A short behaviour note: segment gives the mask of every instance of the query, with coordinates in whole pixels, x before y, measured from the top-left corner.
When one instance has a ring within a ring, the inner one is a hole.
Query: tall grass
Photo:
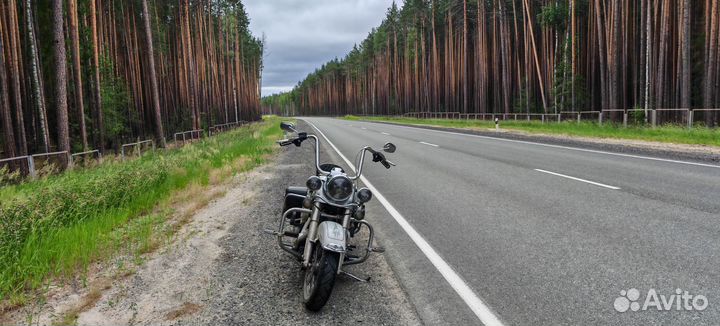
[[[150,213],[157,203],[192,183],[207,184],[211,171],[229,164],[242,157],[246,158],[243,170],[261,164],[272,150],[274,141],[282,134],[276,118],[265,121],[224,133],[181,148],[149,153],[137,159],[124,162],[111,162],[92,169],[72,171],[45,179],[0,189],[0,301],[21,297],[26,291],[40,288],[53,277],[73,274],[98,258],[108,255],[107,246],[112,240],[112,231],[127,224],[140,215]],[[149,228],[140,226],[135,236],[143,237]],[[151,223],[158,219],[145,219]]]
[[[519,130],[534,133],[552,134],[587,137],[623,139],[631,139],[671,143],[720,146],[720,128],[712,129],[698,126],[690,129],[672,125],[666,125],[653,128],[635,125],[631,125],[626,128],[619,124],[607,123],[601,125],[591,122],[583,122],[579,123],[567,121],[558,123],[554,122],[542,123],[538,121],[501,121],[500,125],[502,129]],[[395,123],[425,125],[453,128],[493,128],[495,123],[491,121],[473,120],[440,119],[391,118],[385,117],[366,117],[346,116],[345,119],[354,120],[386,121]]]

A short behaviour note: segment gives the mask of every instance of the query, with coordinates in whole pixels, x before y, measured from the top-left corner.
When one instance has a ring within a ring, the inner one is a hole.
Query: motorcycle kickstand
[[[345,271],[341,271],[341,275],[342,274],[346,275],[355,280],[363,283],[367,283],[370,281],[371,277],[364,278],[364,279],[359,277],[355,275]]]

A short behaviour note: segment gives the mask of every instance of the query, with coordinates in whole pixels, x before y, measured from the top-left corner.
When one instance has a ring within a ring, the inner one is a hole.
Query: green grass
[[[52,279],[75,275],[79,271],[86,270],[90,263],[112,256],[116,248],[129,241],[137,243],[141,251],[149,249],[153,226],[163,223],[163,217],[152,212],[156,205],[191,184],[207,185],[212,172],[243,159],[244,164],[237,170],[247,170],[263,163],[273,151],[274,141],[282,135],[277,118],[269,118],[262,122],[230,131],[181,148],[148,153],[139,158],[123,162],[109,162],[94,168],[75,170],[33,182],[0,188],[0,302],[20,304],[28,291],[42,289]]]
[[[606,138],[640,140],[670,143],[716,146],[720,147],[720,128],[713,129],[702,127],[695,127],[689,130],[678,126],[667,125],[654,128],[638,126],[629,126],[625,128],[621,125],[606,123],[601,126],[596,123],[588,122],[579,123],[570,121],[558,123],[554,122],[542,123],[538,121],[500,121],[501,129],[515,130],[538,134],[548,134],[600,138]],[[494,128],[494,122],[477,120],[429,119],[401,118],[345,116],[346,120],[359,120],[382,121],[405,124],[424,125],[465,129],[483,129]]]

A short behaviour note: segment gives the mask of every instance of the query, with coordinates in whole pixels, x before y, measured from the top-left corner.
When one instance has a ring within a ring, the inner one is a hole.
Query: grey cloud
[[[265,33],[267,50],[264,60],[263,85],[263,96],[291,89],[299,81],[326,61],[343,57],[357,43],[361,42],[372,28],[380,24],[393,0],[245,0],[245,5],[251,20],[250,27],[253,33],[259,36]]]

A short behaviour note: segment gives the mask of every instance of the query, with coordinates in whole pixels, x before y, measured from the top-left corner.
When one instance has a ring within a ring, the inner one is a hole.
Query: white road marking
[[[363,130],[367,130],[367,128],[363,127],[360,128]]]
[[[439,147],[439,145],[434,144],[426,142],[424,142],[422,141],[418,143],[422,144],[435,147]]]
[[[381,132],[381,134],[385,135],[390,136],[390,134],[386,132]]]
[[[593,153],[640,159],[664,162],[690,165],[714,168],[720,168],[720,165],[717,165],[701,163],[667,159],[636,155],[610,152],[573,147],[540,143],[535,142],[501,138],[454,132],[438,130],[428,129],[420,127],[408,126],[404,126],[396,124],[391,125],[401,128],[404,128],[427,131],[441,133],[464,136],[500,141],[519,143],[539,146],[564,149],[578,151]]]
[[[451,286],[480,320],[484,325],[491,326],[502,326],[503,324],[487,305],[482,301],[456,272],[452,268],[413,227],[365,177],[361,175],[360,179],[372,192],[379,201],[425,255]],[[357,171],[355,167],[325,135],[322,131],[309,121],[304,120],[318,131],[318,132],[346,163],[353,171]]]
[[[604,184],[591,181],[566,175],[540,169],[533,169],[536,171],[549,174],[566,178],[571,179],[577,181],[583,182],[610,189],[616,190],[620,190],[621,188]]]

